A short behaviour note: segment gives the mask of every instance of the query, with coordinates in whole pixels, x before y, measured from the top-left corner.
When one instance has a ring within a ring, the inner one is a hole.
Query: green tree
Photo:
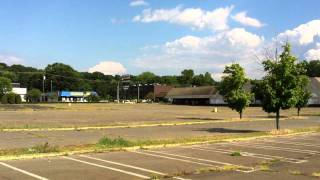
[[[307,106],[308,104],[308,102],[311,96],[311,93],[309,88],[310,84],[310,81],[308,77],[304,75],[300,75],[297,82],[298,84],[297,89],[298,87],[297,94],[298,101],[297,104],[294,106],[296,107],[298,112],[298,116],[300,116],[300,112],[302,108]]]
[[[307,62],[307,75],[310,77],[320,77],[320,60],[313,60],[309,62]]]
[[[279,59],[273,60],[267,60],[262,63],[267,74],[263,79],[262,86],[263,93],[262,94],[262,105],[264,110],[269,113],[273,112],[276,113],[276,127],[279,131],[280,127],[279,119],[280,121],[280,110],[287,109],[293,107],[298,103],[298,99],[299,87],[298,89],[299,81],[299,69],[296,63],[297,58],[291,54],[291,47],[289,43],[283,46],[283,51]]]
[[[192,85],[192,81],[194,76],[194,71],[191,69],[186,69],[181,72],[181,76],[179,76],[179,83],[184,86],[188,86]]]
[[[4,95],[12,90],[11,80],[5,77],[0,77],[0,97],[4,96]]]
[[[156,83],[158,80],[158,78],[154,73],[150,72],[144,72],[142,73],[136,77],[136,80],[141,83],[148,84]]]
[[[246,92],[244,88],[244,86],[248,81],[249,80],[245,77],[245,73],[243,68],[238,64],[233,64],[230,66],[226,66],[226,67],[223,73],[227,74],[227,76],[223,77],[223,78],[219,87],[219,93],[223,96],[225,101],[227,102],[229,107],[233,110],[236,110],[239,114],[241,120],[244,109],[249,105],[252,98],[252,94],[250,92]]]
[[[36,103],[34,102],[39,102],[40,100],[41,95],[41,91],[38,89],[33,89],[27,92],[27,97],[29,101],[29,102]]]

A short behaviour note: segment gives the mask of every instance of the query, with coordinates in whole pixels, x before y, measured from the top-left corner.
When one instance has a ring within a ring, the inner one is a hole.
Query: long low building
[[[198,105],[223,105],[227,104],[224,102],[223,98],[219,93],[217,87],[213,86],[204,86],[202,87],[192,87],[174,88],[170,90],[167,94],[166,99],[167,97],[168,101],[174,104]],[[311,92],[311,97],[309,100],[308,104],[310,105],[314,105],[319,106],[320,104],[320,77],[313,77],[315,78],[310,78],[310,84],[309,88]],[[245,90],[250,91],[252,85],[248,84],[245,86]],[[252,103],[254,105],[258,105],[262,103],[258,100],[257,100]]]
[[[226,104],[223,99],[223,98],[218,92],[217,88],[214,86],[204,86],[202,87],[193,87],[175,88],[171,89],[168,93],[166,97],[168,101],[174,104],[179,104],[198,105],[221,104]]]
[[[87,97],[91,95],[97,95],[95,96],[99,95],[95,92],[83,92],[67,91],[60,91],[58,95],[59,99],[59,101],[64,102],[87,102],[86,100],[86,96]]]

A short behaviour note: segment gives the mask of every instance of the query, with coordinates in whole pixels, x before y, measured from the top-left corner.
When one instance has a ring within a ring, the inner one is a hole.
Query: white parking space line
[[[161,172],[148,169],[143,168],[136,166],[134,166],[126,164],[116,162],[108,160],[97,158],[85,155],[80,155],[78,156],[82,157],[98,161],[105,162],[110,164],[114,164],[120,166],[126,167],[138,170],[146,172],[160,175],[165,176],[169,175]],[[183,178],[178,177],[173,177],[171,178],[182,180],[188,180]]]
[[[145,150],[147,152],[155,153],[164,155],[177,157],[181,158],[190,159],[203,162],[215,163],[216,164],[227,165],[234,166],[239,168],[243,168],[241,169],[236,170],[236,171],[245,172],[252,172],[256,170],[252,167],[249,167],[240,165],[232,164],[233,163],[228,163],[217,161],[210,160],[198,158],[187,156],[175,154],[162,152],[157,151]],[[246,169],[247,170],[242,170],[242,169]]]
[[[36,179],[43,180],[49,180],[49,179],[35,174],[24,170],[22,169],[20,169],[16,167],[10,165],[3,162],[0,162],[0,164],[15,171],[19,172],[32,177]]]
[[[288,148],[275,146],[268,146],[260,144],[253,144],[247,143],[249,144],[243,143],[242,144],[236,143],[231,143],[231,145],[243,147],[253,148],[262,149],[267,149],[281,151],[293,152],[298,153],[307,154],[316,155],[314,154],[319,154],[319,152],[317,151],[305,150],[292,148]]]
[[[291,142],[280,140],[281,141],[276,140],[278,141],[274,140],[264,140],[264,142],[270,142],[280,144],[296,145],[301,146],[315,147],[320,148],[320,145],[316,144],[305,143],[295,142]]]
[[[172,157],[165,156],[154,154],[144,152],[138,151],[131,151],[131,152],[144,155],[156,157],[168,159],[173,160],[184,162],[191,163],[191,164],[195,164],[199,165],[212,167],[219,168],[220,168],[220,166],[216,166],[211,164],[198,162],[190,161],[191,160],[180,159]]]
[[[308,161],[306,160],[302,160],[298,159],[290,158],[279,156],[270,155],[257,153],[253,153],[244,151],[240,151],[241,155],[244,156],[256,158],[261,159],[269,160],[273,160],[278,159],[284,162],[293,163],[303,163]],[[227,150],[215,148],[209,147],[198,146],[200,147],[193,148],[195,147],[190,148],[193,149],[205,151],[212,152],[216,152],[221,153],[219,152],[225,151],[224,154],[230,154],[236,151],[232,150]]]
[[[111,167],[98,164],[85,161],[69,157],[64,156],[63,158],[62,156],[62,158],[73,161],[78,162],[89,165],[102,168],[107,169],[118,172],[129,175],[144,179],[149,179],[152,178],[141,174],[139,174],[132,172],[127,171],[116,168]]]

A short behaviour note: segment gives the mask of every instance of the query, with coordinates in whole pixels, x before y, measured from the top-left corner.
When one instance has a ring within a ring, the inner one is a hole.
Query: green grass
[[[16,155],[33,154],[39,154],[48,153],[59,152],[62,150],[57,146],[53,146],[46,142],[46,143],[39,145],[34,146],[30,148],[21,148],[5,150],[6,149],[0,150],[0,156]]]
[[[115,138],[113,139],[108,137],[104,137],[100,139],[97,145],[101,147],[113,148],[130,147],[134,146],[136,145],[132,142],[124,139],[120,137]]]
[[[241,153],[236,151],[237,152],[233,152],[229,155],[232,156],[242,156]]]

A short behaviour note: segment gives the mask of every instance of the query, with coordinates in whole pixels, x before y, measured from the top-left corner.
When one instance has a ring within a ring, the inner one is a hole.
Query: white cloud
[[[88,72],[92,73],[93,72],[100,72],[106,75],[112,75],[123,74],[127,71],[125,67],[120,63],[112,61],[103,61],[91,68],[89,68]]]
[[[8,65],[19,64],[25,63],[24,62],[24,60],[23,59],[13,55],[4,54],[0,54],[0,62],[5,63]]]
[[[203,72],[207,71],[219,75],[223,70],[225,66],[234,62],[239,63],[247,68],[249,74],[253,76],[259,73],[257,70],[258,65],[256,56],[259,52],[259,50],[264,43],[264,38],[255,34],[248,32],[242,28],[236,28],[231,30],[219,33],[218,34],[205,37],[187,36],[181,38],[164,44],[158,50],[158,52],[147,53],[136,59],[134,65],[142,70],[151,70],[162,75],[164,68],[166,72],[177,73],[186,68],[191,68],[199,72]]]
[[[234,16],[232,16],[232,20],[233,19],[238,22],[244,25],[249,26],[260,28],[261,27],[265,25],[257,19],[250,17],[247,16],[247,12],[245,11],[238,13]]]
[[[320,20],[312,20],[295,28],[291,30],[288,30],[282,33],[281,33],[277,36],[277,40],[281,42],[285,42],[288,41],[295,44],[300,45],[307,45],[314,42],[315,38],[320,37]]]
[[[316,48],[308,50],[305,54],[305,58],[308,60],[320,60],[320,43],[318,43]]]
[[[131,2],[130,5],[130,6],[134,7],[141,6],[147,6],[150,4],[143,0],[135,0]]]
[[[184,9],[180,6],[172,9],[154,9],[156,10],[148,9],[144,10],[141,15],[138,15],[133,18],[133,21],[138,22],[148,23],[155,22],[167,22],[180,25],[189,26],[195,29],[204,29],[204,28],[213,30],[217,31],[220,30],[224,30],[228,29],[228,19],[233,8],[233,6],[222,8],[218,8],[211,11],[207,11],[199,8],[188,8]]]

